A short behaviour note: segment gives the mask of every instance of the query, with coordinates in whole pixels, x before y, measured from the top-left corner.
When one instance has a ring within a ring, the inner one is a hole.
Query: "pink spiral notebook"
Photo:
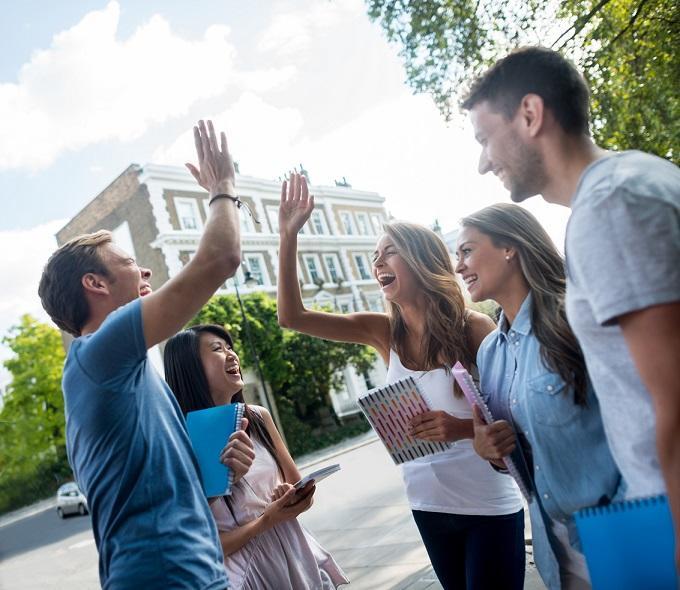
[[[461,363],[457,362],[452,369],[452,373],[455,379],[458,383],[471,406],[477,405],[480,409],[485,420],[488,424],[492,423],[494,419],[486,403],[474,382],[471,376]],[[514,478],[527,502],[532,501],[532,485],[525,481],[516,465],[509,456],[504,458],[505,464],[510,475]]]
[[[408,377],[394,383],[370,390],[367,394],[358,399],[359,405],[369,422],[382,441],[396,465],[422,457],[444,451],[451,447],[451,443],[416,439],[409,434],[409,427],[411,419],[415,416],[431,409],[424,395],[418,387],[413,377]]]

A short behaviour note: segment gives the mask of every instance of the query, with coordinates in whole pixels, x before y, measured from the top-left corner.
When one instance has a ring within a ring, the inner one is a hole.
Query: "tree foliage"
[[[242,297],[247,324],[243,320],[235,295],[214,296],[190,323],[214,323],[225,326],[235,340],[235,348],[244,367],[256,370],[256,362],[252,348],[248,346],[246,330],[249,330],[253,346],[257,352],[264,378],[275,399],[291,452],[295,455],[317,448],[314,442],[333,442],[333,438],[320,436],[320,431],[328,416],[334,417],[330,397],[331,390],[342,386],[342,370],[349,364],[361,374],[369,371],[375,359],[375,353],[364,346],[327,341],[280,328],[278,324],[275,300],[260,292]]]
[[[60,334],[57,330],[36,320],[28,315],[24,315],[18,326],[13,327],[3,341],[15,355],[4,363],[11,374],[12,380],[7,389],[0,418],[0,473],[2,481],[0,488],[0,512],[52,492],[61,479],[71,474],[66,457],[64,407],[61,380],[64,358],[64,352]]]
[[[560,50],[584,71],[592,90],[593,134],[598,144],[611,149],[642,149],[680,163],[680,97],[680,2],[665,0],[525,0],[521,2],[499,2],[489,0],[367,0],[369,16],[381,24],[389,39],[400,46],[409,82],[416,92],[429,92],[443,115],[450,120],[461,88],[466,88],[472,80],[495,60],[517,46],[539,44]]]

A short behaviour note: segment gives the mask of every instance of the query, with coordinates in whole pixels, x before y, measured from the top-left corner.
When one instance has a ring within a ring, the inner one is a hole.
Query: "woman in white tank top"
[[[371,345],[388,365],[388,383],[413,375],[433,408],[412,421],[412,432],[418,438],[454,442],[450,450],[403,464],[402,473],[413,514],[436,573],[445,588],[467,589],[522,589],[524,576],[524,522],[521,497],[512,479],[495,471],[487,462],[479,458],[472,448],[472,414],[462,395],[456,391],[448,367],[459,360],[472,371],[478,345],[496,326],[487,316],[467,310],[445,245],[435,233],[421,226],[405,223],[388,223],[373,256],[373,275],[380,284],[389,313],[358,312],[343,315],[309,310],[303,306],[297,275],[297,234],[312,213],[315,201],[308,193],[305,177],[293,174],[288,182],[283,182],[279,215],[280,246],[279,257],[278,313],[281,326],[326,339]]]

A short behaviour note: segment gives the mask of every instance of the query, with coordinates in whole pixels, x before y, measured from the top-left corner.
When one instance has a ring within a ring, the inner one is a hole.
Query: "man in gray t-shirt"
[[[632,151],[609,155],[597,160],[585,169],[571,203],[572,213],[567,230],[566,245],[568,284],[566,305],[568,318],[583,350],[588,369],[596,389],[610,446],[627,484],[629,497],[647,496],[665,492],[657,455],[654,406],[635,364],[618,320],[622,316],[652,307],[677,301],[680,297],[680,170],[666,160],[639,152]]]
[[[482,147],[479,168],[481,174],[491,171],[501,179],[516,203],[540,193],[546,201],[573,208],[566,238],[568,319],[581,345],[600,404],[609,445],[627,484],[629,498],[667,492],[675,520],[676,538],[680,539],[680,169],[663,159],[639,152],[610,153],[596,146],[589,134],[589,91],[582,76],[571,63],[552,50],[535,47],[514,52],[500,60],[474,83],[462,106],[469,110],[476,137]],[[680,565],[680,542],[676,556]]]

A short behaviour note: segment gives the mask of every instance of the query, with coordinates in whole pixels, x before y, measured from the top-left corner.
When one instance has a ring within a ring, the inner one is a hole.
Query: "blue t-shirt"
[[[142,325],[141,298],[112,312],[95,333],[76,339],[71,345],[64,369],[63,384],[66,412],[67,450],[77,481],[88,499],[99,556],[100,579],[103,588],[223,589],[228,587],[216,526],[201,487],[197,466],[180,409],[169,388],[148,360]]]

